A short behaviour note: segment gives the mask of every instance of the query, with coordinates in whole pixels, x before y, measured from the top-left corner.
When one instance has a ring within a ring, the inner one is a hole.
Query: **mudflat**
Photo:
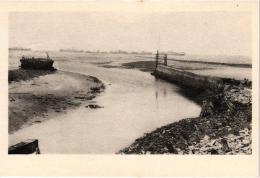
[[[105,87],[103,83],[98,79],[94,77],[69,72],[59,71],[51,71],[25,70],[20,69],[13,71],[9,71],[9,134],[24,127],[34,124],[40,123],[60,113],[65,113],[69,110],[84,104],[90,104],[90,100],[96,97]]]

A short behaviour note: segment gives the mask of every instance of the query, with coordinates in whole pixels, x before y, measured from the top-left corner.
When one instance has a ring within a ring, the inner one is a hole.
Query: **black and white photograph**
[[[21,1],[0,1],[0,99],[0,176],[33,177],[37,176],[46,177],[163,177],[220,177],[259,177],[259,96],[259,63],[259,1],[217,0],[196,1],[192,0],[88,0],[74,1],[52,0],[48,1],[25,0]]]
[[[101,11],[85,12],[9,12],[8,17],[8,136],[8,154],[103,154],[134,155],[152,154],[195,155],[252,155],[252,21],[250,11],[164,11],[156,12],[143,11],[133,12],[116,11],[112,12]]]

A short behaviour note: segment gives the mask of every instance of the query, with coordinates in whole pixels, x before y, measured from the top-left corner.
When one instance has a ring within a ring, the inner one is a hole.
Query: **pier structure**
[[[200,75],[180,69],[176,68],[173,66],[168,66],[168,62],[167,61],[168,59],[167,54],[160,54],[158,50],[155,56],[155,61],[156,63],[154,72],[151,74],[158,78],[164,79],[189,88],[199,90],[208,90],[206,89],[214,90],[218,90],[222,88],[223,88],[223,84],[225,79],[219,77],[207,76]]]
[[[169,65],[167,63],[168,57],[167,59],[167,54],[165,53],[160,54],[158,49],[155,56],[155,60],[156,66],[155,64],[156,68],[157,68],[159,64],[162,64],[166,66]]]

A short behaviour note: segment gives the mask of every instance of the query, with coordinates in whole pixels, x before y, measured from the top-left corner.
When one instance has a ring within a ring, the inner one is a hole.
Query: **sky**
[[[31,48],[35,50],[55,50],[72,48],[86,50],[97,50],[106,51],[115,50],[138,51],[149,51],[154,52],[158,49],[162,51],[168,51],[185,52],[191,54],[199,54],[238,55],[251,56],[251,19],[250,13],[244,12],[146,12],[105,12],[99,11],[97,12],[15,12],[9,14],[9,47],[18,47]]]

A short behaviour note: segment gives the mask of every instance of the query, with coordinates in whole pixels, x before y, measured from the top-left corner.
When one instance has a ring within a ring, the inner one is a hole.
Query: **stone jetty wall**
[[[153,73],[153,75],[159,78],[165,79],[193,89],[199,89],[197,90],[204,89],[217,90],[223,86],[223,81],[221,78],[205,76],[197,75],[193,73],[177,69],[173,67],[170,67],[162,65],[158,65],[156,69]]]

